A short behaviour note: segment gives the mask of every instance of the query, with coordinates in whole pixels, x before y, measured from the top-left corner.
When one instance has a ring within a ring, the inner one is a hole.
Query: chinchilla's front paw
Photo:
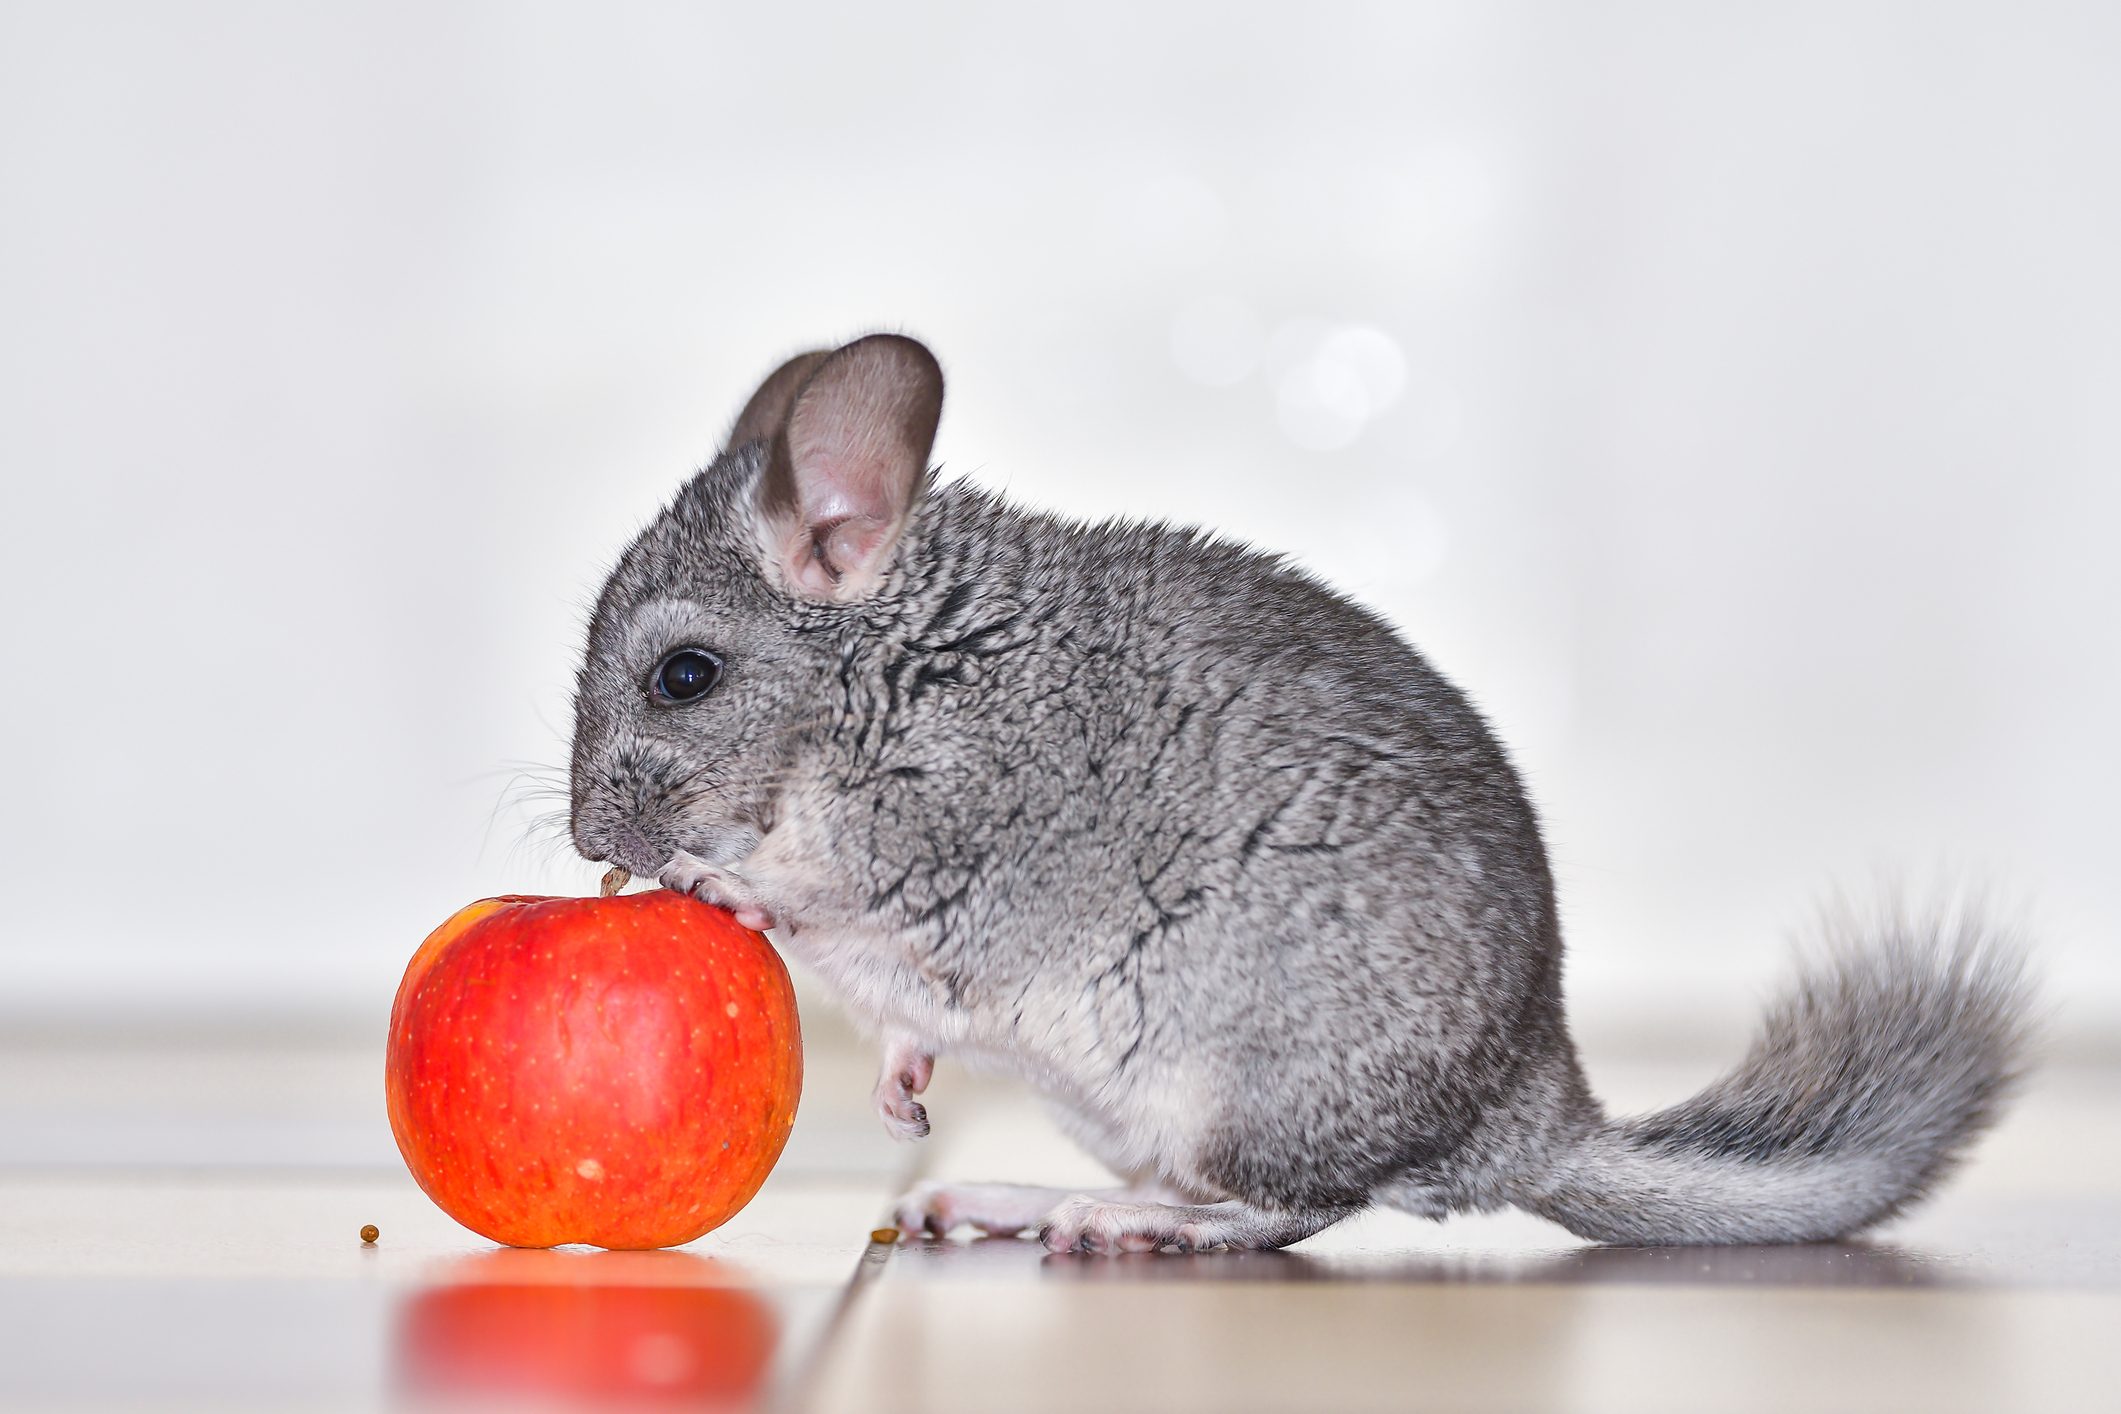
[[[888,1131],[899,1140],[915,1140],[928,1137],[930,1124],[925,1106],[914,1098],[925,1090],[932,1075],[934,1056],[909,1044],[894,1044],[887,1052],[875,1092],[875,1102]]]
[[[748,882],[726,869],[706,863],[681,850],[662,869],[657,880],[665,889],[689,895],[730,911],[741,925],[762,931],[776,927],[774,913]]]
[[[932,1131],[925,1106],[902,1090],[891,1092],[881,1089],[877,1093],[878,1109],[887,1129],[896,1140],[909,1141],[926,1138]]]

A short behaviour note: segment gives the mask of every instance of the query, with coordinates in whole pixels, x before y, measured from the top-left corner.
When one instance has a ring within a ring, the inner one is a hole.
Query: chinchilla
[[[1786,1242],[1849,1236],[1921,1198],[1992,1119],[2023,1066],[2029,996],[2010,948],[1972,915],[1890,925],[1828,951],[1775,1007],[1738,1069],[1693,1099],[1643,1118],[1609,1118],[1588,1090],[1563,1013],[1557,904],[1539,827],[1518,775],[1475,708],[1383,621],[1283,560],[1192,529],[1134,522],[1084,524],[1017,508],[963,480],[938,487],[929,468],[944,382],[929,350],[904,336],[876,335],[790,360],[757,390],[719,454],[627,548],[600,593],[579,678],[571,779],[571,828],[579,852],[730,908],[813,969],[885,1044],[878,1108],[903,1138],[929,1132],[920,1094],[940,1053],[1024,1075],[1125,1186],[1093,1194],[1005,1185],[922,1185],[898,1209],[905,1231],[1038,1232],[1050,1248],[1098,1251],[1281,1247],[1376,1203],[1432,1217],[1517,1204],[1591,1239],[1622,1243]]]

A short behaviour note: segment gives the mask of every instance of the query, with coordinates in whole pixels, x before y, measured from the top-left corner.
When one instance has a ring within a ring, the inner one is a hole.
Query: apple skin
[[[603,898],[494,897],[466,906],[428,937],[409,964],[393,1006],[386,1064],[387,1109],[400,1150],[420,1187],[457,1222],[496,1242],[526,1248],[580,1242],[617,1250],[655,1248],[687,1243],[720,1225],[755,1194],[783,1150],[800,1094],[802,1061],[798,1017],[786,968],[767,941],[720,909],[670,891]]]

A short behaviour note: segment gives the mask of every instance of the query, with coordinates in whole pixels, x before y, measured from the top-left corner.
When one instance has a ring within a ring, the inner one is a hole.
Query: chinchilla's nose
[[[577,818],[572,832],[576,849],[585,860],[618,865],[637,875],[653,876],[671,852],[667,849],[658,851],[639,826],[630,821],[609,822],[601,820],[591,821]]]
[[[607,858],[609,862],[619,865],[640,876],[654,876],[670,855],[670,850],[658,850],[638,827],[630,822],[623,822],[616,828]]]

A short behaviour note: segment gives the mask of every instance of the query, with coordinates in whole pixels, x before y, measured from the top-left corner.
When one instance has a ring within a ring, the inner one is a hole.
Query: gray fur
[[[1918,1198],[1987,1123],[2017,1066],[2025,995],[1975,927],[1943,947],[1906,935],[1842,954],[1778,1009],[1740,1070],[1692,1101],[1644,1120],[1609,1122],[1587,1089],[1562,1013],[1559,934],[1551,878],[1533,809],[1509,761],[1474,708],[1383,622],[1283,561],[1190,529],[1136,523],[1078,524],[1015,508],[965,482],[934,488],[918,436],[901,530],[869,580],[811,577],[844,600],[797,589],[762,531],[761,483],[790,442],[782,433],[730,447],[623,554],[594,611],[577,698],[571,821],[580,852],[777,921],[779,943],[816,970],[892,1049],[878,1103],[898,1133],[925,1133],[920,1059],[949,1052],[1026,1075],[1131,1193],[1056,1204],[1042,1226],[1050,1243],[1092,1249],[1284,1244],[1375,1202],[1433,1216],[1519,1203],[1604,1242],[1784,1241],[1848,1235]],[[679,707],[651,702],[645,687],[664,653],[688,643],[717,650],[728,671],[709,697]],[[975,1201],[943,1195],[904,1211],[984,1221]],[[1022,1227],[1026,1189],[1015,1192],[991,1224]],[[834,395],[813,382],[797,398],[827,415]]]

